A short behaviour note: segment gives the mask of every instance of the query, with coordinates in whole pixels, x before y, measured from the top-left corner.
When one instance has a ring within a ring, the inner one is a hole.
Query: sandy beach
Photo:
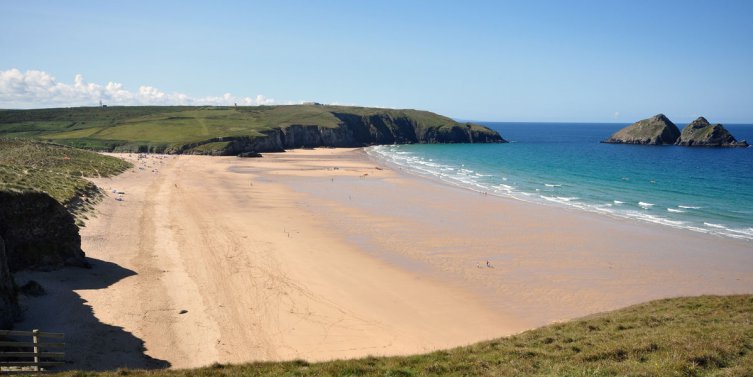
[[[65,332],[71,369],[194,367],[215,363],[294,359],[323,360],[374,355],[410,354],[463,345],[519,332],[530,328],[663,297],[753,292],[753,256],[750,243],[549,206],[545,206],[485,195],[412,176],[372,160],[359,149],[315,149],[265,155],[259,159],[199,156],[117,155],[134,162],[134,168],[114,178],[94,180],[107,194],[81,230],[83,248],[94,268],[18,274],[16,281],[38,280],[51,294],[23,300],[27,319],[16,327]]]

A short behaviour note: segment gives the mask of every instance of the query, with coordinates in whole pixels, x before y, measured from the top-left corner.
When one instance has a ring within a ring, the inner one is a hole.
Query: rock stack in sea
[[[646,144],[653,145],[674,144],[680,135],[679,128],[663,114],[659,114],[650,118],[641,120],[626,127],[613,134],[610,138],[604,141],[604,143],[627,144]]]
[[[653,117],[636,122],[618,131],[602,143],[627,144],[665,145],[720,147],[747,147],[748,143],[744,140],[738,141],[720,124],[710,124],[705,118],[700,117],[685,127],[681,132],[664,114],[659,114]]]
[[[747,141],[738,141],[720,124],[711,124],[703,117],[699,117],[683,129],[679,138],[676,142],[676,145],[687,146],[729,147],[748,147]]]

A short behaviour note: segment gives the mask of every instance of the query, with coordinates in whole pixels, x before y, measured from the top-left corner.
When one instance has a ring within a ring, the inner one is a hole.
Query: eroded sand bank
[[[84,252],[95,261],[94,269],[28,274],[35,279],[67,295],[27,300],[30,315],[22,327],[34,326],[69,333],[69,347],[88,357],[72,356],[76,368],[135,367],[193,367],[218,362],[293,359],[319,360],[371,355],[416,353],[499,337],[544,324],[667,296],[753,292],[753,254],[748,243],[483,195],[409,176],[369,160],[360,150],[322,149],[270,154],[261,159],[191,156],[152,156],[139,160],[131,154],[136,168],[115,178],[95,180],[109,194],[81,232]],[[113,337],[112,342],[87,342],[87,338]],[[91,324],[75,320],[83,314]]]

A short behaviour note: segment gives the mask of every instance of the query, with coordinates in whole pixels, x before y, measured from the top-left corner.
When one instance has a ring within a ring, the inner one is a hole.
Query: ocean
[[[549,205],[565,206],[604,215],[624,218],[753,242],[753,148],[705,148],[603,144],[599,142],[628,124],[563,123],[500,123],[482,122],[486,126],[497,130],[510,144],[428,144],[378,146],[367,148],[368,154],[413,173],[439,179],[447,183],[494,195]],[[753,143],[753,125],[732,124],[724,126],[739,140],[745,139]]]

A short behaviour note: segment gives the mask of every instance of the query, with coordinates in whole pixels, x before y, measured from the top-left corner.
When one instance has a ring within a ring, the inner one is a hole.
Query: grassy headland
[[[582,376],[747,376],[753,374],[753,295],[737,295],[664,299],[564,323],[555,324],[508,337],[464,347],[422,355],[402,357],[373,357],[317,363],[300,361],[221,365],[189,370],[159,370],[155,371],[121,370],[110,372],[64,372],[64,376],[220,376],[510,376],[533,375]]]
[[[118,174],[129,168],[132,164],[116,158],[102,155],[92,152],[66,146],[19,139],[0,139],[0,190],[25,191],[38,191],[45,192],[62,204],[69,208],[81,195],[90,196],[97,190],[94,185],[82,177],[105,177]]]
[[[14,137],[31,138],[84,148],[112,151],[147,151],[206,154],[228,154],[228,140],[243,138],[252,140],[267,137],[276,131],[285,131],[292,127],[315,127],[318,135],[304,134],[296,137],[309,139],[291,142],[309,146],[340,146],[327,144],[360,145],[384,142],[443,142],[441,136],[453,141],[460,130],[468,135],[481,135],[485,138],[500,138],[497,133],[479,125],[471,124],[460,124],[449,118],[425,111],[315,105],[290,105],[284,106],[223,107],[142,106],[126,107],[92,107],[22,110],[0,110],[0,137]],[[321,130],[335,130],[346,126],[342,133],[325,132]],[[283,147],[292,143],[288,141],[276,142]],[[255,145],[257,149],[266,147]]]

